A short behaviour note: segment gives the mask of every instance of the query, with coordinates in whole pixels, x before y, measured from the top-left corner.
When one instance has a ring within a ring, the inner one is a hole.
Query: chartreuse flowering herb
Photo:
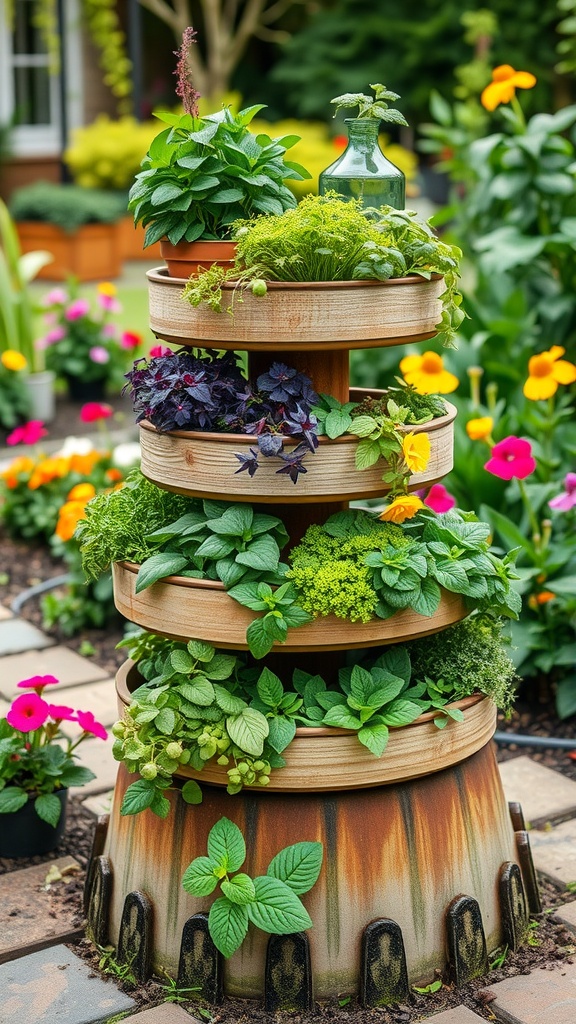
[[[246,936],[250,923],[269,934],[291,934],[313,926],[312,922],[299,897],[311,889],[318,877],[322,866],[323,848],[321,842],[300,842],[284,848],[272,860],[265,875],[252,878],[240,870],[246,858],[246,846],[240,828],[224,816],[213,826],[208,835],[207,856],[198,857],[191,862],[182,879],[183,889],[194,896],[203,898],[213,893],[219,884],[222,894],[213,902],[209,912],[208,927],[212,940],[223,956],[229,957],[240,947]]]
[[[560,358],[566,352],[562,346],[552,346],[551,349],[531,357],[528,363],[529,376],[523,387],[524,395],[529,399],[535,401],[551,398],[557,391],[559,384],[568,385],[576,382],[576,365]]]
[[[483,91],[481,95],[481,103],[488,111],[493,111],[501,104],[509,103],[514,100],[517,88],[528,89],[533,88],[537,82],[536,78],[532,73],[524,71],[516,71],[512,66],[504,64],[497,67],[492,71],[492,81]]]

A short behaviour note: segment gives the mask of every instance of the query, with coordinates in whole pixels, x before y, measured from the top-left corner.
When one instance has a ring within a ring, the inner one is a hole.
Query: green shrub
[[[120,219],[126,212],[126,196],[122,193],[111,193],[103,190],[83,188],[75,185],[60,184],[41,181],[17,190],[13,193],[10,203],[10,212],[16,221],[35,221],[51,223],[70,233],[87,223],[112,223]]]

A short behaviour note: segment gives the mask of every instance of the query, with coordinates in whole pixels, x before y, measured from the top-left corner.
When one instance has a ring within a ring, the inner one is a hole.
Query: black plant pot
[[[39,817],[34,808],[34,798],[30,798],[24,806],[15,812],[0,815],[0,857],[9,858],[20,858],[46,854],[55,848],[63,836],[66,824],[67,790],[63,788],[55,793],[60,801],[62,810],[57,826],[52,826]]]
[[[106,391],[106,383],[104,379],[89,381],[85,381],[79,378],[66,375],[66,380],[69,396],[72,401],[83,402],[99,402],[104,400]]]

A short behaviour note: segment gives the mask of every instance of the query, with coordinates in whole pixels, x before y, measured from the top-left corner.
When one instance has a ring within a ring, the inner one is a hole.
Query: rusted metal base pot
[[[165,821],[146,811],[135,817],[119,816],[125,790],[134,777],[120,768],[105,850],[114,877],[107,932],[112,943],[117,938],[125,896],[136,889],[146,894],[152,903],[154,920],[153,961],[176,974],[183,928],[190,916],[208,910],[212,899],[194,899],[181,888],[181,877],[192,859],[205,853],[209,828],[224,815],[237,823],[245,836],[248,853],[243,869],[253,876],[264,873],[272,857],[286,845],[303,840],[320,840],[324,845],[324,864],[317,884],[303,899],[314,923],[309,935],[314,996],[321,999],[360,989],[361,938],[368,923],[385,917],[399,924],[405,945],[409,982],[415,982],[446,966],[445,911],[456,896],[464,895],[477,900],[489,951],[501,943],[503,932],[497,885],[502,865],[516,859],[515,839],[491,741],[470,757],[453,766],[410,781],[355,791],[291,793],[246,792],[230,797],[223,788],[203,785],[203,804],[187,806],[177,792],[170,794],[172,809]],[[224,991],[231,996],[256,997],[263,995],[267,935],[251,927],[242,948],[224,964]]]

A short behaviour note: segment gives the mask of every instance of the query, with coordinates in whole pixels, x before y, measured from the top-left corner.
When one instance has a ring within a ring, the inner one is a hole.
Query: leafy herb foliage
[[[396,102],[401,96],[393,91],[387,90],[385,86],[379,83],[369,85],[374,93],[374,97],[359,93],[348,93],[335,97],[330,101],[335,107],[335,116],[340,110],[358,106],[358,111],[355,117],[365,119],[372,118],[391,123],[407,126],[408,124],[403,114],[396,109],[389,106],[389,102]]]
[[[244,377],[233,353],[226,353],[222,356],[210,351],[202,355],[182,349],[149,359],[138,359],[127,376],[128,382],[124,389],[130,392],[138,423],[146,417],[160,432],[178,429],[253,434],[258,449],[249,448],[250,455],[236,454],[240,467],[236,472],[247,471],[252,478],[259,467],[258,455],[278,457],[283,463],[276,473],[287,474],[295,484],[299,475],[308,472],[302,461],[307,452],[314,452],[317,445],[317,421],[311,410],[317,398],[309,378],[283,363],[276,362],[253,383]],[[296,445],[290,452],[284,452],[284,442],[288,440]]]
[[[233,114],[228,107],[217,113],[201,117],[164,112],[154,115],[168,125],[153,141],[129,194],[128,208],[134,215],[134,223],[146,226],[145,247],[166,236],[173,245],[181,241],[193,242],[198,239],[219,239],[228,237],[233,222],[239,218],[261,214],[279,214],[296,204],[294,196],[284,183],[286,179],[302,180],[311,177],[299,164],[285,160],[286,151],[299,141],[298,135],[272,139],[263,133],[255,137],[247,127],[263,105],[256,105]]]
[[[250,221],[240,221],[234,226],[237,254],[234,268],[227,270],[213,266],[205,273],[190,279],[183,293],[194,307],[206,302],[215,310],[222,309],[222,284],[234,280],[239,288],[261,280],[308,281],[386,280],[414,274],[429,279],[434,274],[443,275],[446,288],[442,296],[442,318],[436,329],[445,345],[452,345],[454,335],[464,318],[458,286],[461,250],[439,239],[430,226],[418,220],[414,212],[397,210],[390,207],[362,210],[359,202],[341,200],[336,193],[329,192],[322,196],[307,196],[295,208],[273,217],[258,217]]]
[[[270,934],[290,934],[312,926],[312,922],[299,897],[311,889],[318,877],[322,866],[323,848],[320,842],[300,842],[284,848],[272,860],[265,875],[252,878],[240,870],[246,858],[246,846],[240,828],[224,816],[211,829],[208,837],[207,856],[195,857],[185,872],[181,883],[187,892],[198,897],[210,895],[220,883],[221,895],[217,897],[210,908],[208,924],[210,934],[216,946],[224,956],[228,957],[238,949],[246,936],[250,923]]]

